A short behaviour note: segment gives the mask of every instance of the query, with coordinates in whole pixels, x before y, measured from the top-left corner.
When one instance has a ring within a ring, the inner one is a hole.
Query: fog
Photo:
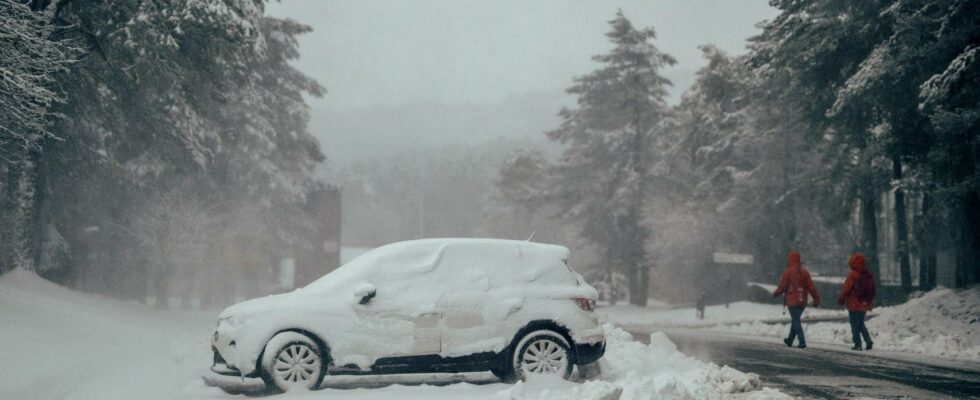
[[[311,130],[319,139],[330,164],[342,166],[356,160],[386,155],[411,147],[436,149],[448,142],[477,144],[498,137],[531,140],[543,140],[541,132],[556,126],[558,109],[575,101],[563,93],[574,78],[595,69],[590,57],[611,48],[606,38],[607,21],[621,8],[637,26],[656,28],[658,47],[679,61],[662,73],[674,83],[669,89],[671,102],[676,102],[694,80],[695,71],[706,63],[697,46],[711,43],[734,55],[745,53],[745,39],[760,32],[756,24],[778,14],[765,0],[707,1],[656,0],[652,1],[463,1],[338,1],[288,0],[268,4],[268,14],[291,18],[311,26],[314,31],[299,37],[301,57],[293,64],[328,87],[329,95],[311,101]]]
[[[656,46],[678,60],[661,73],[673,83],[667,87],[669,104],[676,104],[695,79],[695,72],[707,63],[698,46],[711,43],[732,55],[746,53],[746,39],[761,32],[757,24],[777,14],[764,0],[750,1],[624,1],[620,2],[566,1],[518,2],[398,1],[287,1],[269,4],[269,14],[295,19],[311,26],[313,31],[298,38],[301,56],[293,65],[327,86],[327,96],[308,100],[311,107],[310,131],[318,138],[327,160],[319,173],[342,187],[344,202],[342,240],[347,246],[370,247],[393,241],[434,236],[492,236],[522,239],[537,231],[539,240],[578,240],[571,227],[550,227],[544,222],[514,226],[488,226],[499,197],[494,188],[503,162],[517,149],[540,151],[550,158],[558,157],[562,146],[548,140],[543,133],[560,126],[559,109],[575,105],[575,98],[565,93],[575,77],[588,73],[598,65],[590,58],[612,48],[606,36],[608,22],[619,9],[627,13],[636,26],[656,28]],[[596,259],[584,244],[573,243],[580,264]]]
[[[121,11],[108,6],[38,0],[9,5],[7,37],[24,39],[3,45],[2,69],[22,78],[4,80],[0,144],[0,217],[10,228],[0,234],[0,272],[23,268],[75,288],[166,306],[174,296],[206,308],[303,285],[335,268],[351,254],[397,241],[431,237],[529,238],[570,247],[570,264],[601,288],[603,300],[691,302],[723,270],[728,293],[749,297],[745,282],[772,282],[796,249],[815,273],[838,277],[847,273],[846,254],[863,250],[876,277],[909,293],[915,287],[962,286],[980,279],[969,254],[980,254],[980,196],[966,134],[974,125],[970,93],[971,34],[928,36],[938,43],[885,40],[906,28],[906,18],[879,20],[872,16],[901,9],[756,0],[490,1],[423,0],[417,1],[192,1],[152,10],[145,4]],[[715,252],[754,261],[739,270],[720,269]],[[935,26],[963,23],[937,11]]]
[[[980,118],[980,1],[698,0],[0,0],[0,357],[13,367],[0,373],[0,399],[49,399],[398,398],[402,399],[523,398],[611,399],[650,395],[660,398],[918,397],[970,397],[980,350]],[[917,354],[882,364],[868,350]],[[942,357],[971,363],[970,372],[956,371]],[[802,325],[820,351],[807,351]],[[415,375],[390,381],[370,374]]]

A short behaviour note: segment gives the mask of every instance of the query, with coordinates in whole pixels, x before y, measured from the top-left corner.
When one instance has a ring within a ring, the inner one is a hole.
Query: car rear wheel
[[[323,378],[324,364],[320,346],[312,339],[305,335],[295,332],[282,332],[273,337],[268,343],[262,357],[262,377],[268,387],[284,392],[299,390],[311,390],[316,388]]]
[[[558,375],[565,379],[570,379],[574,366],[573,357],[569,343],[561,334],[550,330],[538,330],[525,335],[514,348],[511,366],[515,378],[524,379],[527,374],[549,374]]]

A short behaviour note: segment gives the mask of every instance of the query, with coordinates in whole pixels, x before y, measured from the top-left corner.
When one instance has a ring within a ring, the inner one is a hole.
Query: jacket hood
[[[787,267],[801,267],[801,258],[800,253],[795,251],[791,251],[787,257]]]
[[[848,263],[851,269],[859,272],[866,269],[866,264],[865,257],[860,253],[854,253],[851,257]]]

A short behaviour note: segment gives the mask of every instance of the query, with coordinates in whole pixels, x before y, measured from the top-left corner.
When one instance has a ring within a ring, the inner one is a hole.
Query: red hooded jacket
[[[808,271],[802,267],[799,253],[794,251],[789,253],[787,260],[787,267],[782,274],[777,288],[773,295],[775,297],[785,293],[784,304],[791,307],[805,307],[808,302],[808,294],[813,296],[815,306],[819,306],[820,302],[820,297]]]
[[[838,302],[846,307],[849,311],[866,312],[871,311],[873,307],[873,301],[863,302],[859,300],[856,291],[854,290],[856,281],[866,269],[866,262],[864,256],[859,253],[855,253],[851,257],[848,263],[851,269],[847,276],[840,293],[838,297]]]

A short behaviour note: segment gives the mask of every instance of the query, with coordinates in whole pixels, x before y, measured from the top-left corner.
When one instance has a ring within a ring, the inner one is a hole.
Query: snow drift
[[[205,385],[200,378],[209,373],[210,357],[208,342],[214,323],[214,312],[156,311],[141,305],[68,290],[43,280],[30,272],[15,270],[0,277],[0,355],[8,366],[0,376],[0,399],[52,399],[88,400],[141,399],[209,399],[242,398]],[[604,328],[608,341],[606,357],[602,360],[604,371],[596,380],[580,383],[536,377],[514,385],[499,383],[478,384],[458,383],[442,386],[422,385],[412,386],[394,385],[376,389],[326,389],[315,392],[270,396],[275,399],[393,399],[411,400],[488,399],[495,400],[528,399],[625,400],[648,399],[777,399],[790,398],[777,391],[762,387],[757,376],[698,361],[679,352],[663,334],[653,333],[650,346],[633,341],[629,334],[608,324]]]
[[[873,310],[879,315],[866,322],[877,348],[949,358],[980,362],[980,286],[964,290],[955,290],[944,288],[935,289],[898,306],[877,308]],[[844,344],[849,346],[851,342],[850,326],[846,323],[813,323],[804,327],[809,340]],[[785,324],[769,325],[757,321],[738,325],[716,328],[724,331],[776,337],[784,336],[789,329]]]

